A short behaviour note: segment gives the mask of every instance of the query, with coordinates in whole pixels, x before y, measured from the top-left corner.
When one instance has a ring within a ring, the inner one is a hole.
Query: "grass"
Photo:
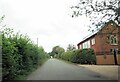
[[[14,80],[26,80],[29,74],[31,74],[33,72],[45,63],[48,59],[47,57],[46,59],[42,60],[40,64],[39,65],[34,67],[29,71],[24,72],[24,74],[22,75],[17,75]]]
[[[25,71],[24,74],[20,75],[17,75],[14,80],[26,80],[28,75],[30,74],[38,68],[33,67],[35,68],[33,68],[29,71]]]

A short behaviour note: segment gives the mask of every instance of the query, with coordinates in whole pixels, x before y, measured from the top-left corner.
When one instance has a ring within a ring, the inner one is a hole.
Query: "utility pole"
[[[38,46],[38,37],[37,39],[37,48]]]
[[[114,59],[115,65],[118,65],[117,60],[117,56],[116,58],[117,53],[116,55],[116,49],[114,49]]]

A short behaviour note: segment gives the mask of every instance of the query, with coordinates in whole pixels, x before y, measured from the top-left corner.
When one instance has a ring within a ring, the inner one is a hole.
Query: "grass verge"
[[[38,68],[44,64],[49,58],[45,58],[47,59],[42,60],[40,64],[36,66],[35,66],[29,71],[25,71],[24,74],[20,75],[17,75],[14,80],[26,80],[29,74],[30,74],[36,70]]]

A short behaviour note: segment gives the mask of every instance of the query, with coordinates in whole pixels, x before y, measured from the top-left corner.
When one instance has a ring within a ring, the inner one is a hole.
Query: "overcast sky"
[[[42,46],[45,50],[46,52],[50,52],[54,46],[58,45],[64,48],[65,49],[67,48],[68,44],[74,44],[77,48],[77,43],[79,43],[83,38],[89,34],[88,29],[89,29],[87,25],[90,23],[88,19],[84,16],[72,18],[70,15],[71,14],[71,10],[70,7],[77,4],[79,0],[0,0],[0,15],[1,17],[4,13],[5,17],[4,24],[8,25],[6,26],[12,28],[17,32],[19,31],[20,33],[24,34],[28,33],[26,34],[35,42],[33,43],[37,43],[37,37],[39,40],[39,46]]]

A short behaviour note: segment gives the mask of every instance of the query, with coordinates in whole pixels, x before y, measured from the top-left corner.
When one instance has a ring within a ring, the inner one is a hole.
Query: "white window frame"
[[[90,48],[90,40],[87,41],[83,43],[83,48]]]
[[[80,44],[79,47],[79,49],[82,49],[82,44]]]
[[[86,48],[86,42],[84,42],[83,45],[83,49]]]
[[[92,41],[92,45],[96,44],[95,43],[95,38],[94,38],[90,41]]]
[[[88,40],[87,43],[87,48],[90,48],[90,40]]]

